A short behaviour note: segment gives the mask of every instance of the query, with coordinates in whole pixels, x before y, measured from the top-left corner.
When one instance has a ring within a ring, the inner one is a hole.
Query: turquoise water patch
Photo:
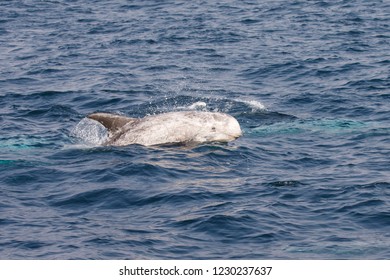
[[[0,139],[0,149],[22,150],[40,148],[45,145],[50,144],[44,139],[39,138],[35,136],[21,136],[23,137],[19,137],[4,139]]]
[[[336,119],[325,119],[323,120],[301,120],[290,122],[275,123],[275,124],[261,126],[253,129],[252,132],[257,135],[290,134],[297,134],[311,132],[334,133],[348,133],[361,130],[362,129],[368,127],[368,124],[364,122],[350,120]]]
[[[12,160],[0,160],[0,165],[10,165],[14,163],[16,161]]]

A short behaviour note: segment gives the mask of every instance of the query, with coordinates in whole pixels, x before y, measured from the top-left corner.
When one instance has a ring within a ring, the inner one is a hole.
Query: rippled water
[[[255,259],[390,259],[390,159],[390,52],[390,3],[386,1],[139,1],[24,1],[0,2],[0,259]],[[193,108],[200,110],[227,112],[237,118],[244,132],[243,137],[229,144],[211,144],[194,147],[98,147],[103,133],[85,123],[84,116],[99,111],[118,113],[134,117]]]

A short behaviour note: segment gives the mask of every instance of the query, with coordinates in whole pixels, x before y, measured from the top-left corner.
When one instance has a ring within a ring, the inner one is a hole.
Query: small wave
[[[254,111],[262,111],[267,109],[265,105],[262,103],[256,100],[235,100],[235,101],[243,103],[249,106]]]
[[[267,110],[265,105],[261,102],[257,100],[247,100],[223,98],[205,97],[196,97],[184,95],[179,95],[177,96],[160,98],[137,106],[130,115],[134,115],[141,117],[151,114],[151,115],[173,111],[190,110],[197,110],[215,112],[222,112],[234,115],[244,112],[262,112]]]

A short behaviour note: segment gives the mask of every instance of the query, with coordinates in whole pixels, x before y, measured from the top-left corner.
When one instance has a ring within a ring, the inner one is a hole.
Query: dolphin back
[[[133,144],[137,144],[146,146],[167,145],[175,144],[182,145],[186,145],[190,143],[228,142],[236,139],[242,135],[242,132],[239,124],[235,118],[227,114],[215,112],[181,111],[176,112],[171,112],[148,116],[138,119],[107,113],[95,113],[88,116],[91,119],[100,122],[108,131],[108,140],[102,145],[109,146],[123,146]]]

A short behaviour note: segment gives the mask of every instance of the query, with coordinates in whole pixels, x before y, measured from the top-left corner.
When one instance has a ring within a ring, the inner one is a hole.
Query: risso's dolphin
[[[88,115],[88,118],[97,121],[107,128],[108,132],[108,140],[102,145],[123,146],[133,144],[137,144],[146,146],[161,145],[190,145],[211,142],[226,142],[234,140],[242,135],[241,129],[239,124],[235,118],[225,113],[189,111],[179,111],[147,116],[143,118],[131,118],[119,115],[104,113],[95,113]]]

